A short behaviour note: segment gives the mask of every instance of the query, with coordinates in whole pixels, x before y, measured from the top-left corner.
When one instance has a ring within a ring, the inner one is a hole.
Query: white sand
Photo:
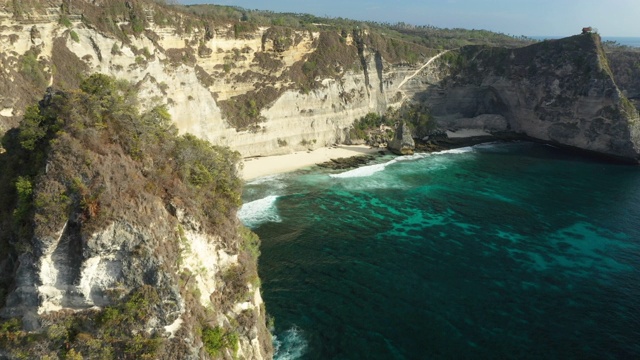
[[[385,149],[373,148],[363,145],[355,145],[351,146],[343,145],[335,147],[321,148],[311,151],[302,151],[289,154],[263,157],[247,158],[244,159],[244,168],[242,172],[242,176],[244,180],[249,180],[265,176],[288,172],[296,170],[313,165],[329,161],[333,159],[344,157],[350,157],[360,155],[371,154]]]
[[[450,138],[462,138],[480,136],[491,136],[491,134],[483,130],[479,129],[459,129],[454,132],[452,131],[446,131],[447,136]]]

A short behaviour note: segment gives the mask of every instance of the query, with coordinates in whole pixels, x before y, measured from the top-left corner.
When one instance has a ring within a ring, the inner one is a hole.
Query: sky
[[[640,37],[640,0],[467,0],[271,0],[177,0],[183,4],[201,4],[205,3],[236,6],[248,9],[270,10],[277,12],[307,13],[319,16],[335,17],[393,23],[402,22],[418,25],[431,25],[444,28],[484,29],[516,36],[567,36],[580,33],[582,27],[593,26],[603,36]]]

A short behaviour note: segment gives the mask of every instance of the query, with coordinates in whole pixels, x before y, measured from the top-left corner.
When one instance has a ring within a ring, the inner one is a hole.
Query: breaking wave
[[[274,335],[273,339],[274,349],[274,360],[289,360],[300,359],[306,352],[308,345],[306,340],[304,339],[302,330],[294,325],[294,326],[282,334],[282,339]]]
[[[278,196],[274,195],[271,195],[264,198],[249,202],[242,205],[237,214],[238,218],[243,222],[246,227],[253,228],[258,226],[261,224],[268,222],[282,222],[277,210],[276,203]]]
[[[385,169],[385,167],[397,161],[396,160],[392,160],[386,163],[365,166],[353,169],[342,173],[329,175],[330,177],[335,178],[346,178],[365,177],[370,176]]]
[[[464,147],[462,148],[454,149],[431,153],[418,153],[411,155],[397,157],[389,161],[384,163],[365,166],[350,170],[342,173],[328,175],[333,178],[346,178],[367,177],[384,170],[386,167],[398,162],[405,161],[412,161],[425,158],[433,155],[450,154],[460,154],[474,151],[473,147]]]
[[[470,146],[469,147],[465,147],[447,150],[431,153],[434,155],[449,154],[459,154],[473,152],[474,150],[474,148]]]

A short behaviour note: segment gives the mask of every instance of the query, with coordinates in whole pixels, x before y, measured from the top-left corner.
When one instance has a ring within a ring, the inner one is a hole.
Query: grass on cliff
[[[335,32],[322,32],[314,44],[315,50],[304,59],[296,63],[291,67],[290,76],[294,83],[298,85],[303,92],[307,92],[320,86],[320,81],[328,78],[337,79],[348,70],[361,70],[360,60],[357,47],[352,45],[348,45],[346,41],[346,35],[342,35]]]
[[[232,308],[231,300],[247,296],[247,283],[257,275],[255,260],[258,239],[249,235],[237,233],[238,225],[235,214],[240,203],[241,180],[238,176],[239,153],[219,147],[188,134],[179,136],[165,108],[148,104],[144,109],[137,101],[137,91],[133,84],[96,73],[80,83],[79,89],[65,92],[50,91],[39,104],[28,107],[20,126],[7,132],[1,142],[6,151],[0,155],[0,244],[0,305],[4,305],[6,295],[13,287],[12,278],[18,266],[18,255],[38,253],[38,245],[34,239],[53,236],[65,226],[77,229],[78,245],[82,246],[93,233],[118,220],[124,219],[133,226],[148,227],[156,243],[149,249],[163,256],[168,267],[177,267],[179,253],[175,248],[180,240],[171,238],[173,231],[160,227],[149,227],[160,216],[170,217],[171,207],[180,206],[208,233],[219,236],[226,248],[239,252],[240,264],[235,268],[245,283],[231,282],[224,292],[228,296],[218,299],[221,307]],[[163,338],[163,331],[146,331],[150,328],[163,329],[153,323],[155,317],[167,310],[159,297],[166,290],[143,285],[133,288],[129,294],[114,294],[113,304],[98,312],[55,313],[44,320],[42,332],[25,333],[15,319],[0,325],[0,346],[15,357],[28,356],[56,358],[79,356],[91,358],[111,358],[116,355],[126,359],[170,358],[171,351],[186,351],[179,337],[169,341]],[[194,291],[187,281],[181,288],[181,295],[190,301],[191,311],[200,315],[185,315],[185,328],[197,329],[214,320],[190,294]],[[161,201],[160,213],[142,211],[147,204]],[[232,335],[225,335],[223,345],[233,350],[237,343]],[[161,269],[180,281],[173,268]],[[225,328],[225,334],[235,334],[236,328]],[[195,339],[200,339],[201,332],[193,330]],[[130,256],[143,256],[134,249]]]
[[[23,359],[33,358],[50,359],[81,359],[85,358],[98,359],[152,359],[162,354],[164,339],[156,332],[145,331],[152,319],[153,313],[150,309],[160,305],[160,299],[156,290],[151,286],[146,285],[133,292],[117,305],[106,307],[103,311],[92,310],[81,313],[63,312],[43,316],[44,332],[30,333],[22,330],[20,320],[11,319],[0,324],[0,345],[12,358]]]
[[[483,30],[471,30],[459,28],[446,29],[428,25],[417,26],[400,22],[394,24],[371,21],[361,21],[343,18],[332,18],[300,13],[277,13],[269,11],[247,9],[235,6],[213,5],[190,5],[176,8],[216,23],[226,23],[239,24],[243,27],[251,30],[266,26],[282,26],[297,30],[318,31],[330,31],[339,33],[343,30],[349,32],[355,29],[365,29],[376,36],[395,41],[396,43],[407,42],[427,48],[438,49],[452,49],[467,45],[481,44],[512,47],[522,46],[536,41],[522,36],[514,36]]]
[[[381,126],[394,128],[401,122],[405,122],[411,130],[413,137],[422,138],[430,134],[436,128],[436,124],[431,114],[430,110],[426,105],[417,103],[407,103],[398,108],[389,108],[385,114],[369,113],[363,117],[355,120],[350,130],[350,139],[363,139],[370,145],[377,145],[381,142],[389,142],[394,136],[394,131],[380,131]]]
[[[157,44],[158,36],[151,29],[150,24],[173,28],[177,34],[193,35],[183,48],[165,50],[169,61],[175,64],[196,65],[196,56],[213,51],[204,45],[215,36],[225,36],[239,39],[250,38],[261,27],[267,27],[262,42],[272,42],[276,55],[296,44],[302,39],[302,32],[321,33],[315,44],[316,50],[306,58],[293,65],[278,82],[287,85],[283,88],[274,85],[274,80],[264,76],[253,92],[239,95],[220,104],[223,113],[229,124],[239,130],[258,130],[263,119],[259,114],[279,97],[285,90],[293,88],[306,93],[319,87],[323,79],[338,78],[349,70],[362,71],[363,64],[357,53],[366,44],[379,62],[378,69],[368,69],[372,73],[382,68],[382,60],[394,64],[416,64],[436,53],[435,49],[454,48],[469,44],[514,45],[527,43],[527,40],[484,31],[457,29],[440,29],[428,26],[414,26],[402,23],[393,24],[320,17],[307,14],[277,13],[226,6],[210,5],[178,6],[171,2],[152,0],[136,0],[126,1],[106,0],[99,3],[63,1],[60,7],[60,21],[68,26],[70,17],[81,15],[83,23],[103,33],[114,36],[124,43],[130,43],[131,37],[145,37]],[[86,70],[86,65],[76,58],[71,62],[59,61],[61,57],[71,58],[65,51],[57,51],[51,74],[45,73],[46,65],[36,54],[27,53],[22,60],[22,73],[29,83],[33,83],[34,93],[41,93],[52,74],[56,85],[78,85],[78,75]],[[22,18],[29,11],[42,13],[45,9],[34,0],[14,1],[11,5],[17,18]],[[283,62],[263,56],[256,56],[257,62],[266,74],[280,70]],[[221,65],[227,74],[233,67],[233,60]],[[347,45],[348,35],[356,39],[357,45]],[[77,34],[70,29],[70,36],[78,42]],[[198,79],[211,78],[212,73]],[[60,43],[53,48],[61,48]],[[140,64],[145,59],[139,57]]]
[[[119,205],[117,199],[107,198],[107,193],[98,190],[105,185],[103,180],[96,180],[97,173],[92,165],[107,151],[121,152],[145,168],[145,176],[140,179],[140,188],[169,200],[173,197],[181,198],[195,209],[200,221],[210,230],[222,229],[240,204],[241,181],[237,174],[238,153],[212,145],[191,135],[179,136],[164,106],[154,106],[144,112],[140,112],[135,89],[128,83],[95,73],[82,83],[79,91],[49,94],[48,98],[38,106],[29,107],[19,128],[8,132],[3,140],[3,145],[7,152],[2,155],[6,167],[4,187],[12,187],[19,176],[34,182],[46,171],[45,162],[50,153],[75,153],[75,160],[67,165],[57,182],[63,186],[54,194],[37,193],[33,209],[36,214],[70,214],[74,212],[84,213],[81,189],[96,198],[91,201],[102,204],[101,211],[92,216],[84,215],[90,228],[98,227],[111,219],[107,216]],[[72,206],[41,199],[45,195],[70,197]],[[191,197],[195,192],[201,196]],[[3,193],[12,193],[7,188]]]

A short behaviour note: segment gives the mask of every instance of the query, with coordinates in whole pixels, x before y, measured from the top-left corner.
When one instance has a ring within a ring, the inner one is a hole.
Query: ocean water
[[[611,37],[603,36],[602,39],[604,41],[614,41],[621,45],[623,45],[633,47],[640,47],[640,37]]]
[[[434,154],[382,158],[374,165],[339,173],[319,169],[265,178],[247,184],[240,218],[263,239],[259,267],[267,310],[275,319],[276,359],[462,359],[466,358],[605,359],[640,359],[640,167],[613,165],[565,153],[553,147],[524,142],[501,144],[486,144]]]

